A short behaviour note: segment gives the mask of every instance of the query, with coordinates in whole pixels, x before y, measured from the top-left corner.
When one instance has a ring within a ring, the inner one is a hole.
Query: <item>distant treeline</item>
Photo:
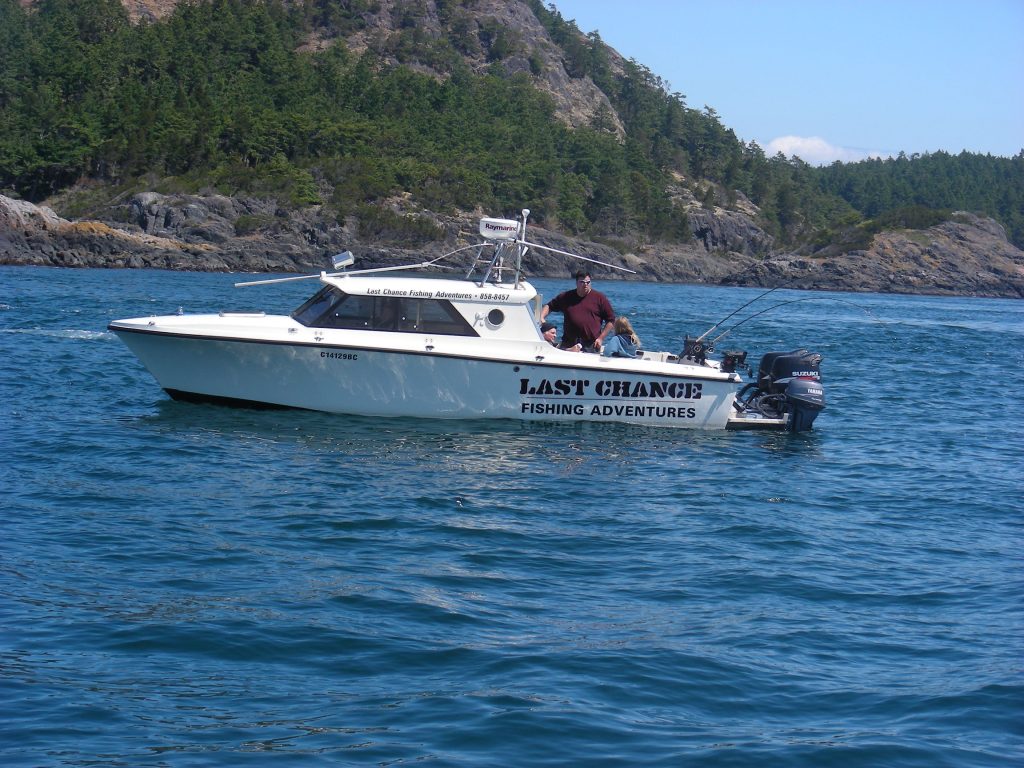
[[[649,70],[630,60],[622,73],[614,73],[608,49],[596,34],[586,35],[538,0],[527,1],[562,51],[570,77],[590,77],[606,93],[625,131],[625,141],[616,136],[614,114],[600,112],[588,127],[571,129],[555,118],[553,100],[533,86],[545,63],[522,36],[474,14],[474,0],[433,0],[446,35],[435,37],[423,32],[423,2],[395,2],[396,29],[358,56],[339,43],[323,47],[302,45],[315,36],[323,40],[357,31],[375,0],[291,3],[226,0],[184,3],[166,20],[131,26],[119,0],[42,0],[27,11],[15,0],[0,0],[0,188],[37,202],[88,179],[127,189],[194,191],[210,187],[226,194],[274,195],[290,206],[320,204],[340,217],[355,212],[371,219],[374,205],[401,193],[428,210],[463,208],[509,214],[527,205],[539,221],[579,234],[684,242],[692,236],[680,194],[682,184],[705,206],[734,206],[742,193],[762,209],[761,224],[787,246],[827,242],[830,236],[902,207],[983,212],[1001,220],[1017,245],[1024,245],[1024,151],[1015,158],[937,154],[814,168],[795,158],[767,157],[757,144],[741,142],[712,109],[696,110]],[[511,59],[526,60],[529,70],[509,74]],[[482,75],[471,70],[469,60],[489,62]]]
[[[896,158],[867,160],[849,164],[836,163],[816,171],[822,189],[845,200],[866,219],[886,221],[895,212],[918,212],[922,209],[978,212],[991,216],[1003,224],[1012,243],[1024,249],[1024,149],[1015,156],[1007,158],[963,152],[957,155],[941,152],[907,156],[901,152]]]

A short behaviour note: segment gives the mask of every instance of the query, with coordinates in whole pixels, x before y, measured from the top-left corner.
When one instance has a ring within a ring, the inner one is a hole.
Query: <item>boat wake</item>
[[[51,338],[59,338],[84,340],[115,339],[116,335],[108,331],[95,331],[80,329],[47,329],[34,328],[30,329],[0,329],[0,333],[11,334],[20,334]]]

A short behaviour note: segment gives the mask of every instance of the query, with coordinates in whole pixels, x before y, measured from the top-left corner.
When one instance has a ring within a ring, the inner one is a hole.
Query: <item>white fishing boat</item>
[[[803,350],[765,355],[756,381],[744,385],[745,353],[728,352],[721,360],[709,359],[706,337],[688,339],[681,352],[640,351],[634,359],[560,350],[543,339],[539,326],[542,298],[521,273],[521,259],[529,247],[594,261],[526,241],[527,209],[520,220],[485,218],[479,224],[483,242],[454,252],[471,253],[471,264],[460,280],[417,273],[453,255],[406,267],[351,270],[352,257],[346,251],[330,273],[236,284],[241,287],[310,279],[319,280],[320,289],[289,316],[231,312],[213,314],[153,316],[113,321],[109,326],[145,366],[168,395],[178,400],[270,407],[287,407],[363,416],[462,419],[498,418],[543,421],[611,421],[655,426],[714,429],[762,428],[804,431],[825,406],[819,371],[820,356]]]

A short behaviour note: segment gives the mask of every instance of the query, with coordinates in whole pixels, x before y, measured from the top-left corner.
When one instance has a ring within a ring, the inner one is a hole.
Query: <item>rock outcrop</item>
[[[363,267],[422,261],[476,240],[478,213],[444,216],[411,210],[406,199],[392,200],[393,218],[411,217],[428,224],[410,227],[409,247],[391,246],[352,216],[341,222],[315,206],[297,210],[280,208],[275,201],[207,195],[163,195],[147,191],[91,210],[92,220],[67,220],[48,208],[0,196],[0,263],[84,267],[143,267],[216,271],[311,272],[326,267],[331,254],[351,248]],[[1002,228],[994,221],[965,214],[926,230],[882,232],[863,250],[830,250],[827,256],[780,253],[771,236],[757,225],[760,211],[740,194],[713,194],[706,182],[677,175],[668,190],[673,205],[686,211],[692,238],[684,244],[635,244],[631,250],[572,239],[531,225],[530,236],[539,242],[630,268],[642,280],[834,290],[1024,297],[1024,253],[1009,243]],[[417,34],[427,39],[453,36],[466,66],[478,73],[502,66],[507,74],[522,73],[553,98],[556,116],[571,126],[595,125],[622,138],[623,125],[607,97],[589,77],[572,77],[566,69],[568,58],[524,0],[477,0],[469,5],[382,2],[365,4],[312,31],[300,47],[317,50],[342,41],[351,52],[372,49],[385,58],[397,56],[394,43],[415,24]],[[178,4],[178,0],[122,0],[133,22],[166,18]],[[532,276],[563,276],[578,264],[562,257],[529,253],[524,266]],[[609,76],[621,74],[628,65],[613,49],[604,49]],[[447,75],[430,67],[430,57],[406,65],[440,79]],[[726,198],[730,209],[704,206]]]
[[[774,245],[772,237],[759,227],[747,216],[737,212],[717,208],[712,211],[699,208],[688,211],[691,230],[696,241],[709,253],[731,253],[754,257],[766,257],[771,254]]]
[[[625,134],[622,123],[607,97],[589,77],[573,79],[565,69],[564,55],[526,3],[516,0],[475,0],[464,22],[471,26],[463,31],[467,38],[479,37],[481,21],[492,22],[503,30],[512,44],[508,53],[501,58],[501,65],[508,74],[523,72],[529,74],[537,87],[551,96],[555,104],[556,116],[571,127],[590,126],[598,114],[611,124],[607,127],[621,139]],[[346,47],[357,54],[369,48],[380,49],[380,40],[400,31],[405,23],[402,3],[369,3],[359,15],[360,23],[343,37]],[[121,0],[132,23],[157,21],[170,15],[183,0]],[[445,34],[436,3],[417,4],[416,29],[422,35],[440,37]],[[493,60],[488,51],[482,48],[463,52],[465,61],[478,73],[490,68]],[[329,30],[319,28],[301,46],[305,51],[327,48],[337,40]],[[621,73],[624,61],[620,55],[608,48],[610,70],[613,75]],[[417,64],[412,67],[438,76],[444,76],[425,65]],[[27,7],[39,0],[20,0]]]
[[[236,231],[236,222],[265,214],[273,224],[275,208],[268,203],[255,210],[229,198],[170,197],[145,192],[110,210],[110,220],[71,221],[61,218],[51,209],[0,196],[0,264],[29,264],[51,266],[123,268],[158,268],[174,270],[288,272],[319,268],[323,263],[319,248],[301,246],[316,241],[316,232],[287,231],[282,237],[252,236]]]
[[[328,266],[330,255],[350,248],[364,267],[412,263],[437,256],[476,240],[478,214],[431,218],[438,237],[417,247],[388,247],[361,237],[357,221],[334,222],[314,207],[298,212],[281,210],[273,201],[209,196],[168,196],[150,192],[135,195],[107,207],[103,220],[69,221],[48,208],[0,196],[0,264],[254,272],[315,272]],[[1008,242],[1002,227],[993,220],[966,214],[926,230],[886,232],[876,235],[870,248],[821,258],[773,253],[771,238],[744,214],[735,211],[694,209],[688,213],[694,240],[684,245],[654,244],[625,253],[610,246],[576,239],[532,226],[529,237],[540,244],[633,269],[635,277],[617,272],[608,276],[655,281],[827,290],[1011,297],[1024,297],[1024,253]],[[564,277],[579,266],[570,258],[533,251],[523,261],[528,276]]]
[[[724,284],[807,289],[946,295],[961,295],[1024,298],[1024,252],[1008,242],[1003,227],[991,219],[960,212],[951,220],[924,230],[905,230],[882,232],[874,237],[870,247],[823,258],[781,255],[752,263],[723,280]]]

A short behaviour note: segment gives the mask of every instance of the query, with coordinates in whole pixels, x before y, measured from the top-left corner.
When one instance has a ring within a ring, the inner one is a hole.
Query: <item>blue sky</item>
[[[722,122],[746,142],[755,141],[769,154],[797,155],[814,164],[942,150],[1012,156],[1024,149],[1024,0],[669,0],[553,0],[556,9],[585,33],[596,31],[607,44],[660,76],[694,108],[714,107]]]

